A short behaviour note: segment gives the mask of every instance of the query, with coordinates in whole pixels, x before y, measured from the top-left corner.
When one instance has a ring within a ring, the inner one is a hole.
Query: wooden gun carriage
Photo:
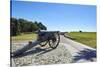
[[[55,49],[59,44],[60,40],[60,36],[59,31],[39,31],[35,33],[39,34],[38,35],[37,40],[34,42],[29,42],[29,44],[25,46],[21,49],[19,49],[11,54],[11,56],[17,56],[22,54],[33,47],[39,44],[41,47],[47,45],[47,44],[53,49]]]

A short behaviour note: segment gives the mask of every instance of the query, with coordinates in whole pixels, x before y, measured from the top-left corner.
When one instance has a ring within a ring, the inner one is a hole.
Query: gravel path
[[[66,47],[62,45],[64,44],[59,44],[59,46],[55,49],[50,48],[49,46],[41,47],[38,45],[37,46],[32,48],[32,49],[25,53],[23,55],[16,58],[14,58],[14,63],[15,61],[16,66],[20,66],[35,65],[40,65],[55,64],[60,64],[71,63],[72,62],[72,58],[73,58],[69,51],[65,48]],[[26,46],[22,43],[23,44],[19,44],[17,43],[16,45],[16,43],[12,45],[12,49],[13,47],[12,52],[23,47],[24,46]]]
[[[94,49],[85,45],[74,41],[64,37],[65,36],[60,36],[61,38],[59,46],[55,49],[50,48],[47,44],[45,47],[41,47],[38,45],[34,47],[28,51],[26,52],[22,55],[18,57],[14,58],[13,57],[13,61],[14,61],[16,66],[18,67],[19,66],[36,65],[41,65],[56,64],[57,64],[73,63],[74,61],[74,63],[79,62],[85,62],[96,61],[96,49]],[[12,50],[11,52],[15,51],[22,48],[23,47],[29,43],[27,42],[20,42],[18,43],[12,43]]]

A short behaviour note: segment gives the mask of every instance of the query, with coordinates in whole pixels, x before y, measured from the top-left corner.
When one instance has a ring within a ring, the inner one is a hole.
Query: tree
[[[19,21],[20,25],[20,32],[22,33],[23,32],[23,28],[24,26],[25,20],[20,18],[18,21]]]
[[[19,33],[29,32],[33,32],[40,29],[41,30],[46,30],[47,29],[46,26],[45,26],[40,22],[35,21],[35,22],[25,20],[25,19],[20,18],[18,19],[12,17],[10,18],[11,22],[10,21],[11,25],[11,28],[10,26],[11,32],[11,36],[15,36],[21,34]]]
[[[83,31],[79,30],[80,33]]]
[[[40,22],[39,21],[38,25],[41,30],[47,30],[47,28]]]
[[[39,29],[39,27],[34,23],[32,24],[31,25],[31,32],[33,32]]]
[[[11,31],[9,32],[11,32],[11,36],[14,36],[20,34],[20,32],[19,25],[21,24],[19,24],[17,19],[16,18],[12,18],[10,19],[11,23],[11,28],[10,26]]]

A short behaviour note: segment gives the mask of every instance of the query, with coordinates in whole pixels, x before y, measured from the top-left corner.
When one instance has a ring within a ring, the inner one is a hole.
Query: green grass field
[[[32,40],[36,40],[37,38],[37,34],[33,33],[26,34],[22,33],[22,34],[17,36],[13,36],[12,35],[11,40],[15,42],[20,41]]]
[[[75,41],[85,44],[88,46],[95,48],[96,48],[96,32],[80,32],[82,33],[78,32],[69,32],[71,33],[66,33],[71,37],[73,37]]]

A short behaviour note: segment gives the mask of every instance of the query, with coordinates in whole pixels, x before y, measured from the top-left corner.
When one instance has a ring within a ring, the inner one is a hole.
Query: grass
[[[15,42],[17,41],[21,41],[32,40],[36,40],[37,38],[37,34],[33,33],[27,33],[29,34],[21,33],[23,34],[17,36],[13,36],[12,35],[11,40]]]
[[[69,32],[71,33],[66,33],[71,37],[73,37],[75,41],[85,44],[88,46],[95,48],[96,48],[96,32],[80,32],[82,33],[78,32]]]

